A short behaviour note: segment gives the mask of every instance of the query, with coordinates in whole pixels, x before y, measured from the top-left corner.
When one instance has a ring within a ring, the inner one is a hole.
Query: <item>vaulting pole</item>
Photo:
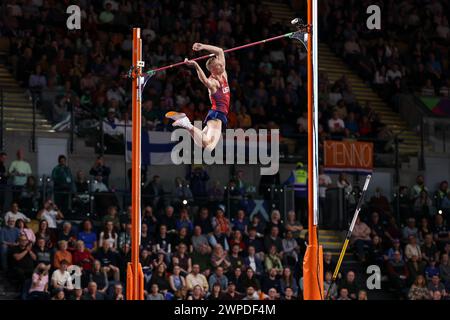
[[[317,194],[318,182],[317,170],[318,162],[317,158],[318,154],[317,107],[317,66],[317,52],[318,48],[317,33],[317,0],[308,0],[307,7],[308,40],[307,43],[307,71],[308,119],[308,220],[308,244],[303,263],[304,297],[305,300],[323,300],[323,250],[318,241],[318,192]]]
[[[132,215],[131,220],[132,224],[131,245],[131,261],[127,267],[127,300],[144,300],[143,283],[143,277],[142,268],[139,262],[140,228],[141,221],[140,217],[141,211],[141,93],[142,79],[141,74],[143,65],[142,58],[142,41],[140,37],[140,28],[133,28],[133,44],[132,63],[134,67],[132,75],[132,164],[131,193]]]

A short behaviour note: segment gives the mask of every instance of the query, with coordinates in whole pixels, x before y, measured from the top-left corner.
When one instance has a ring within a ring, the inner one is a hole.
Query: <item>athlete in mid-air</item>
[[[206,61],[206,67],[210,74],[208,78],[196,61],[185,59],[186,64],[190,66],[194,66],[197,72],[198,77],[203,84],[208,88],[210,100],[212,105],[204,121],[205,127],[201,130],[191,124],[191,122],[185,114],[173,111],[167,112],[165,116],[174,120],[173,126],[186,128],[192,136],[195,143],[210,151],[215,148],[222,134],[222,126],[226,127],[227,123],[227,115],[229,111],[230,103],[230,92],[227,75],[225,68],[226,63],[223,49],[218,47],[199,43],[194,43],[192,50],[197,51],[205,50],[215,54]]]

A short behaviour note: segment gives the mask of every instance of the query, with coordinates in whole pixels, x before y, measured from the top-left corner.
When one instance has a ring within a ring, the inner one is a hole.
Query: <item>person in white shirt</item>
[[[53,288],[58,289],[62,289],[73,290],[74,288],[73,284],[73,280],[70,274],[67,270],[68,266],[68,262],[64,259],[61,263],[60,268],[55,270],[52,275],[51,281],[52,285]]]
[[[343,134],[345,129],[345,124],[343,120],[338,117],[338,113],[335,111],[333,112],[333,116],[328,122],[329,129],[332,134]]]
[[[26,222],[30,222],[31,221],[27,216],[20,212],[19,211],[19,207],[17,203],[15,202],[13,202],[11,206],[11,210],[6,213],[4,217],[4,221],[8,221],[10,219],[14,220],[14,222],[19,219],[21,219]]]
[[[206,278],[203,274],[200,273],[200,267],[198,264],[194,264],[192,268],[192,272],[186,276],[186,285],[188,290],[193,290],[194,287],[199,286],[203,289],[204,292],[208,292],[209,286],[208,282]]]
[[[56,229],[57,227],[57,220],[65,219],[62,213],[53,202],[50,198],[49,200],[45,201],[44,208],[38,212],[36,218],[39,220],[46,220],[48,224],[48,228],[51,229]]]
[[[395,64],[387,71],[386,76],[387,80],[390,82],[394,81],[397,78],[402,78],[402,73],[399,69],[399,66],[396,64]]]
[[[104,135],[105,134],[112,136],[118,136],[122,134],[123,134],[123,129],[121,125],[120,127],[120,122],[116,117],[116,111],[114,108],[110,108],[108,111],[107,117],[104,119],[102,123]]]
[[[94,192],[108,192],[109,190],[105,183],[103,181],[103,177],[101,176],[96,176],[94,181],[92,182],[90,186],[91,190],[89,191]]]

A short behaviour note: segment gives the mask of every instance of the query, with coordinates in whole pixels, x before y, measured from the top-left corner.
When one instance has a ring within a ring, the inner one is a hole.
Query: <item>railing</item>
[[[39,185],[33,190],[9,184],[0,185],[0,196],[4,199],[9,200],[0,211],[6,212],[13,201],[19,203],[20,210],[33,219],[47,200],[51,198],[67,219],[79,219],[90,218],[96,220],[106,214],[107,208],[111,205],[118,207],[124,212],[131,203],[131,192],[127,190],[116,190],[112,188],[102,192],[97,191],[96,180],[86,180],[87,190],[83,192],[78,192],[73,190],[65,190],[61,187],[56,186],[50,177],[44,175],[38,179]],[[254,210],[266,219],[270,219],[270,211],[276,208],[282,213],[282,217],[286,217],[288,210],[294,210],[294,192],[292,186],[273,185],[267,186],[263,195],[259,195],[255,190],[250,190],[237,194],[235,188],[223,187],[223,196],[214,198],[207,196],[193,196],[189,194],[177,195],[173,191],[158,195],[153,195],[148,192],[143,183],[142,190],[142,199],[141,208],[150,205],[156,210],[162,209],[170,204],[178,209],[184,206],[198,208],[204,206],[209,207],[213,213],[219,204],[225,205],[228,217],[232,219],[239,208],[245,208],[249,214],[259,205],[261,210]]]

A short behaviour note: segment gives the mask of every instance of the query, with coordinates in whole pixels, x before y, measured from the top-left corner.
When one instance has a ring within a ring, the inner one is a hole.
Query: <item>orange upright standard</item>
[[[133,28],[132,75],[132,163],[132,176],[131,180],[132,188],[131,198],[132,212],[131,258],[131,262],[128,263],[127,270],[127,281],[126,292],[127,300],[144,300],[144,278],[141,264],[139,262],[139,257],[141,214],[141,96],[143,81],[141,75],[143,66],[142,57],[142,41],[140,35],[140,28]]]
[[[317,192],[318,186],[317,159],[318,155],[317,102],[313,99],[318,99],[317,92],[317,52],[318,48],[317,33],[317,4],[318,0],[308,0],[307,7],[307,20],[308,28],[307,51],[307,64],[308,124],[308,224],[308,244],[303,263],[303,278],[304,290],[303,294],[305,300],[324,300],[323,287],[323,250],[318,241],[318,196]]]

